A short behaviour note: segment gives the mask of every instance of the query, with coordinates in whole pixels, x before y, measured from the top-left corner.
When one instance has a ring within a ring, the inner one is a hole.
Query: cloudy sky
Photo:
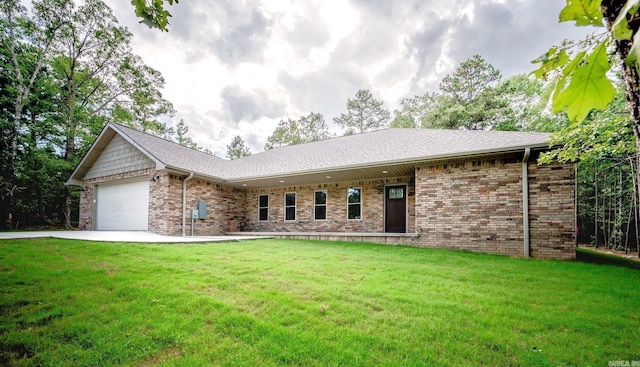
[[[169,8],[172,16],[168,34],[139,24],[129,1],[107,0],[122,25],[127,26],[134,35],[133,49],[149,65],[161,71],[166,80],[164,95],[178,111],[174,121],[185,120],[195,141],[222,156],[234,135],[240,135],[255,154],[261,150],[280,119],[297,118],[312,111],[322,113],[333,132],[342,133],[332,122],[332,118],[346,111],[347,99],[354,96],[358,89],[369,89],[392,112],[402,98],[437,90],[441,78],[455,70],[456,65],[478,53],[501,71],[503,78],[533,71],[531,61],[565,38],[578,39],[591,30],[557,22],[559,12],[565,2],[561,0],[219,0],[184,0]]]

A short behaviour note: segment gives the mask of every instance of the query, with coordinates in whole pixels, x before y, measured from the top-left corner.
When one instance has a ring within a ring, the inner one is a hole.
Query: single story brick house
[[[233,234],[374,242],[455,249],[523,257],[570,259],[575,258],[574,167],[570,164],[537,165],[537,156],[548,148],[548,133],[411,129],[389,129],[278,148],[231,161],[219,158],[115,123],[107,123],[66,184],[81,186],[79,227],[85,230],[139,230],[168,235],[218,235]]]

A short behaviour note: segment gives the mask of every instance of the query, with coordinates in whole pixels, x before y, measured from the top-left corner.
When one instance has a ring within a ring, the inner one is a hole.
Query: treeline
[[[187,136],[188,128],[183,120],[173,129],[164,122],[175,114],[173,105],[162,96],[164,80],[160,72],[148,66],[131,49],[132,34],[124,27],[119,25],[110,8],[102,0],[89,0],[78,3],[71,0],[35,0],[29,12],[19,0],[4,0],[0,6],[0,229],[39,226],[72,227],[72,218],[77,218],[78,193],[64,183],[107,121],[118,122],[195,148],[193,141]]]

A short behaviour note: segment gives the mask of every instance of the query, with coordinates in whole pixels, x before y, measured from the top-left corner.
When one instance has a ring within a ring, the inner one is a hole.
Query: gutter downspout
[[[530,155],[530,148],[525,148],[522,164],[523,205],[522,204],[523,212],[523,219],[524,257],[529,259],[530,255],[530,248],[529,203],[529,195],[528,172],[528,162]]]
[[[183,238],[186,234],[186,199],[187,185],[187,181],[191,180],[193,177],[193,172],[190,172],[188,176],[183,180],[182,195],[182,230],[181,234]]]

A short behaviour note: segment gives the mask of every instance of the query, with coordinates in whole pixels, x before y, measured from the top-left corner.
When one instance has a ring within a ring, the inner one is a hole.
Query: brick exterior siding
[[[445,248],[523,257],[522,180],[521,156],[501,156],[489,159],[431,164],[425,164],[416,168],[415,177],[404,177],[288,187],[242,190],[199,179],[187,181],[187,204],[186,235],[191,233],[190,210],[195,208],[199,200],[205,201],[207,206],[207,219],[195,220],[194,235],[224,235],[229,232],[286,232],[333,233],[384,233],[384,189],[390,185],[407,185],[407,233],[419,233],[418,237],[390,237],[384,241],[426,247]],[[538,165],[532,156],[528,165],[529,179],[529,205],[531,256],[541,258],[571,259],[575,257],[574,232],[574,172],[571,164]],[[80,204],[80,229],[89,230],[93,228],[93,202],[95,185],[103,182],[141,177],[156,179],[150,182],[149,209],[149,231],[167,235],[180,235],[182,226],[182,186],[184,177],[149,168],[83,180]],[[351,187],[362,188],[362,220],[347,220],[347,190]],[[316,190],[327,190],[327,220],[314,220],[314,194]],[[296,192],[296,221],[284,221],[284,195],[289,192]],[[258,197],[264,194],[269,195],[269,221],[258,221]]]
[[[142,177],[149,179],[154,176],[155,182],[150,182],[149,205],[149,231],[165,235],[180,235],[182,226],[182,184],[185,177],[149,169],[144,169],[125,173],[106,176],[82,181],[82,188],[80,202],[80,209],[79,230],[93,230],[93,216],[94,210],[93,203],[95,186],[101,183]],[[191,234],[191,221],[189,216],[191,209],[195,209],[198,201],[205,201],[207,208],[207,219],[198,219],[194,221],[194,235],[224,235],[228,232],[240,230],[245,220],[245,193],[236,189],[198,179],[194,179],[187,182],[187,207],[186,234]]]
[[[412,177],[395,178],[312,185],[251,190],[247,194],[247,217],[246,224],[242,229],[246,231],[259,232],[351,232],[384,233],[384,187],[390,185],[407,185],[407,207],[408,211],[407,226],[407,232],[411,233],[415,231],[414,203],[415,205],[414,185]],[[358,220],[347,220],[347,188],[362,188],[362,218]],[[327,190],[327,211],[326,220],[314,220],[314,193],[318,190]],[[284,221],[284,201],[285,193],[296,192],[296,221]],[[269,195],[269,219],[265,221],[258,221],[258,201],[260,195]]]
[[[420,234],[419,246],[445,248],[495,254],[501,254],[520,257],[524,256],[522,173],[522,164],[513,157],[502,157],[496,159],[427,165],[416,168],[416,225]],[[541,258],[571,259],[575,257],[575,246],[573,237],[574,219],[574,203],[573,170],[570,164],[558,164],[550,166],[538,166],[533,157],[528,165],[530,194],[529,205],[531,256]]]
[[[191,232],[191,221],[189,216],[191,209],[196,209],[198,201],[204,201],[206,205],[207,215],[207,219],[194,219],[194,235],[198,236],[209,235],[224,235],[228,232],[239,230],[243,224],[245,219],[245,192],[227,186],[198,179],[194,179],[187,182],[187,213],[186,232],[188,236]],[[180,189],[179,191],[181,204],[182,186],[182,181],[179,181]],[[179,225],[178,230],[168,234],[179,234]]]
[[[531,256],[538,258],[548,258],[575,259],[575,199],[574,195],[575,187],[575,172],[572,164],[557,164],[541,165],[529,164],[529,184],[530,202],[529,206],[530,228]]]

